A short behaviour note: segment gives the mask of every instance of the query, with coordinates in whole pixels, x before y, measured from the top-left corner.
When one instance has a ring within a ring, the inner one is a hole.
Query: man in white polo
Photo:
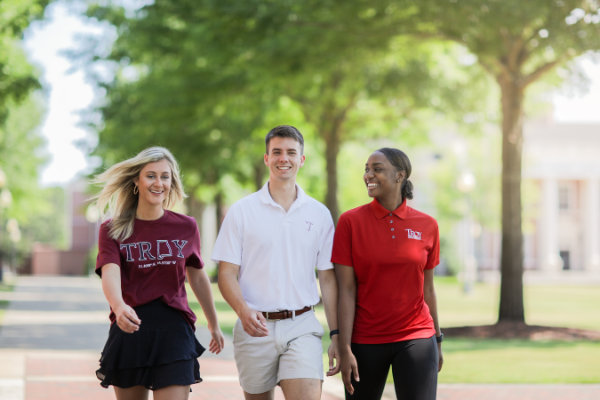
[[[275,385],[280,384],[286,400],[320,400],[323,376],[321,337],[323,333],[322,327],[314,315],[313,306],[320,302],[315,273],[316,267],[332,343],[329,349],[329,376],[339,372],[337,342],[337,285],[333,268],[330,260],[334,228],[330,212],[325,206],[307,195],[296,183],[296,177],[305,160],[303,152],[304,142],[301,133],[292,126],[282,125],[274,128],[267,134],[264,161],[269,169],[269,180],[261,190],[241,199],[232,206],[225,217],[212,254],[213,260],[219,263],[219,289],[239,318],[234,328],[234,351],[241,385],[247,400],[273,399]]]

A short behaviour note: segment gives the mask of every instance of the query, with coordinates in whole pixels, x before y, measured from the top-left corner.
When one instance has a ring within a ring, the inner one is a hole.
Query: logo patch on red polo
[[[421,232],[413,231],[412,229],[408,229],[408,228],[404,230],[406,230],[408,234],[408,239],[422,240],[421,239],[422,234]]]

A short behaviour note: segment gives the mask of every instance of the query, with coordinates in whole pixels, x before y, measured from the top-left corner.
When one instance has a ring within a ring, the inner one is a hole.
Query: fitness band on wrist
[[[331,338],[335,335],[339,334],[339,332],[340,334],[339,329],[333,329],[335,330],[331,330],[329,334],[330,338]]]

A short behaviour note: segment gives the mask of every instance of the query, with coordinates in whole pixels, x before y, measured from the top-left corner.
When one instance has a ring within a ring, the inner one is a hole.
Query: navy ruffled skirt
[[[168,306],[158,299],[147,304],[134,308],[142,323],[138,331],[132,334],[123,332],[115,322],[111,326],[108,339],[104,347],[100,360],[100,367],[96,372],[101,385],[106,388],[110,385],[126,388],[140,385],[152,390],[158,389],[173,385],[189,385],[203,381],[200,376],[198,358],[206,349],[197,341],[193,330],[180,311]]]

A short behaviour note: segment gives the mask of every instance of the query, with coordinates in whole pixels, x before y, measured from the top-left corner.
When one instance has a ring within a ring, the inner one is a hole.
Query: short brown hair
[[[274,137],[291,138],[295,140],[300,144],[301,148],[301,154],[303,154],[304,146],[304,140],[302,135],[298,129],[292,126],[288,125],[280,125],[271,129],[265,138],[266,150],[267,155],[269,151],[269,146],[270,140]]]

